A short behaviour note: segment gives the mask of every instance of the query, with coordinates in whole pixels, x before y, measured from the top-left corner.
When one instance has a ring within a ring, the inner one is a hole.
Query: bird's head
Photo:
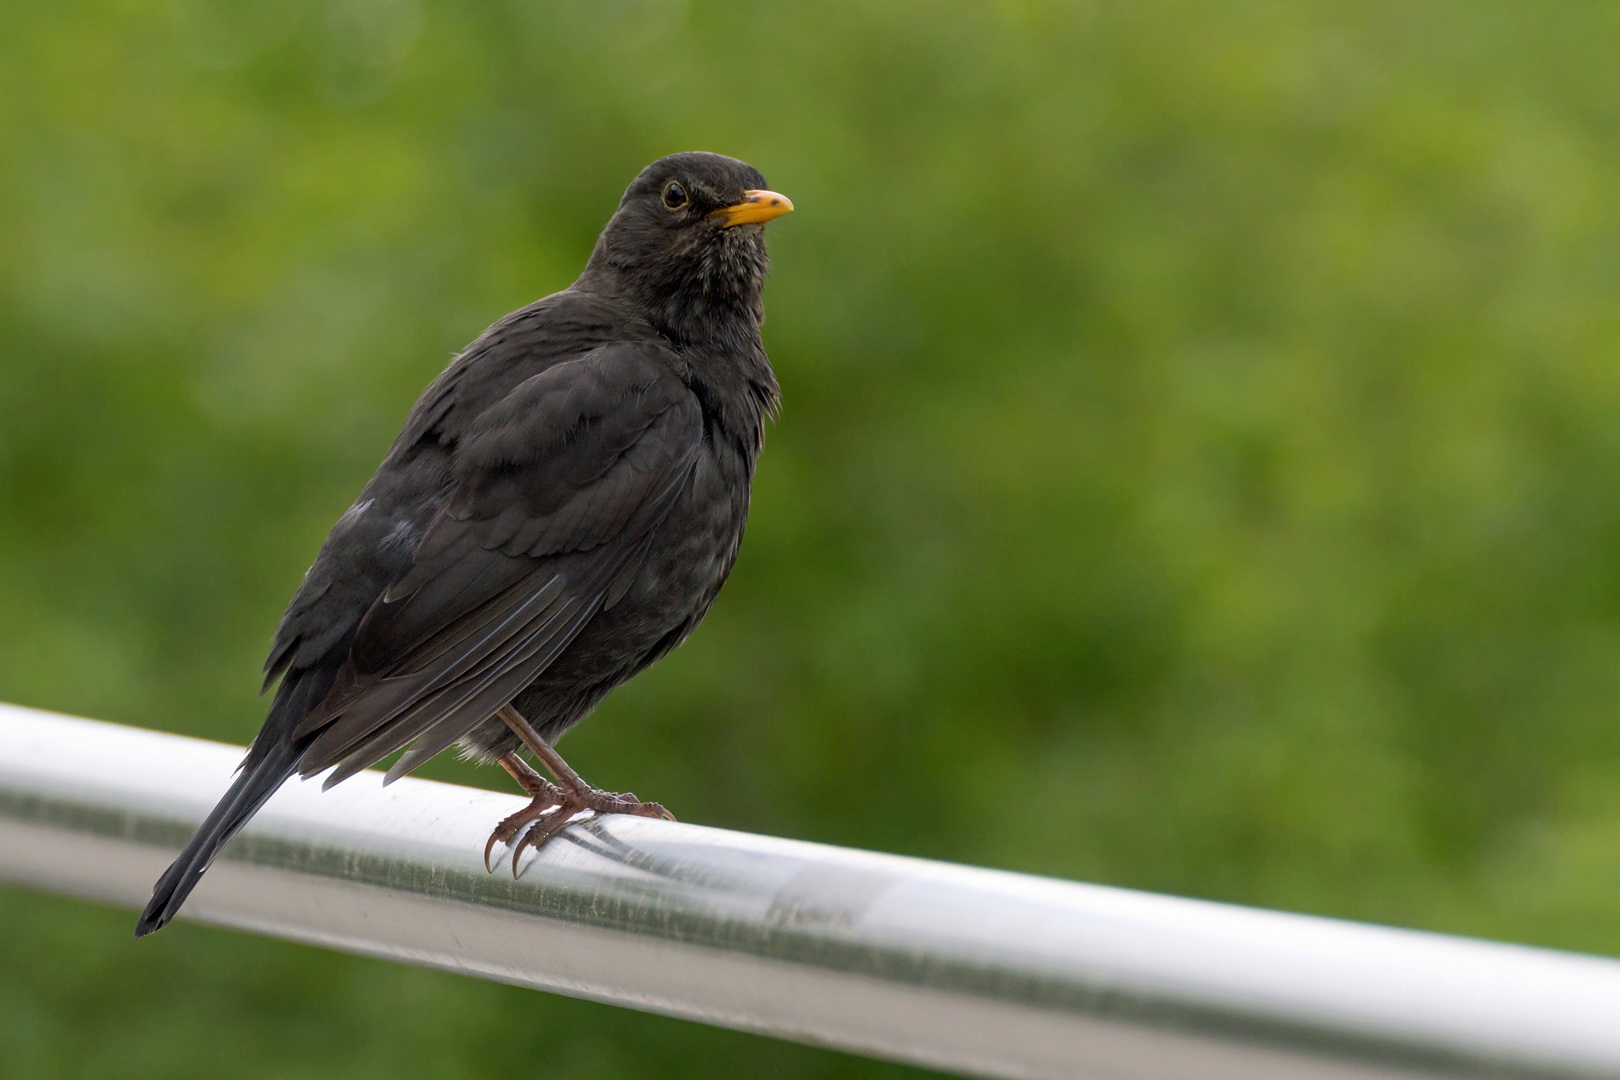
[[[631,184],[598,241],[580,285],[614,290],[641,304],[663,331],[677,335],[694,320],[749,318],[756,326],[763,316],[759,293],[768,263],[763,235],[763,224],[794,209],[788,198],[767,189],[762,173],[742,161],[711,153],[691,152],[667,156],[648,166]]]

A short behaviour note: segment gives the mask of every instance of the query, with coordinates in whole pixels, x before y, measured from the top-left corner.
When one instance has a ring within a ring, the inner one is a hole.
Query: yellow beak
[[[744,201],[714,211],[714,215],[723,219],[723,227],[752,223],[763,223],[790,212],[794,209],[792,202],[785,196],[769,190],[749,190],[744,192]]]

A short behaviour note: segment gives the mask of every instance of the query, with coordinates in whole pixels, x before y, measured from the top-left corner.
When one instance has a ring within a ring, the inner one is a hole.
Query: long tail
[[[323,696],[333,680],[327,672],[309,670],[288,675],[279,689],[263,730],[251,748],[236,779],[196,832],[191,841],[155,884],[152,897],[136,925],[135,935],[138,939],[164,927],[178,911],[222,848],[238,833],[279,787],[297,771],[298,763],[312,739],[293,743],[289,734],[303,713]]]
[[[212,811],[180,855],[156,883],[151,898],[135,927],[137,939],[160,929],[170,921],[193,890],[218,853],[296,769],[299,753],[292,745],[284,744],[273,748],[262,761],[241,771],[224,797]]]

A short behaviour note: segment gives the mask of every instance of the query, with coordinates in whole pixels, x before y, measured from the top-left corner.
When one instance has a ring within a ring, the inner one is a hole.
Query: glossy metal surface
[[[582,820],[525,862],[520,879],[482,869],[481,849],[493,822],[522,805],[520,798],[406,778],[386,789],[368,773],[321,795],[318,783],[290,784],[271,801],[210,872],[181,917],[965,1073],[987,1076],[1186,1080],[1461,1076],[1620,1077],[1620,962],[1057,881],[644,819]],[[134,908],[228,782],[240,748],[0,705],[0,880]]]

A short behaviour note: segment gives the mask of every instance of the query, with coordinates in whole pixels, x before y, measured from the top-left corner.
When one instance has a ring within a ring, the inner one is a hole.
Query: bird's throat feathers
[[[762,289],[769,262],[761,225],[743,225],[721,230],[693,230],[688,242],[659,247],[637,243],[633,237],[616,236],[612,226],[605,232],[576,288],[616,295],[637,310],[691,364],[688,381],[731,391],[705,400],[726,403],[719,421],[754,454],[762,444],[764,422],[779,406],[779,388],[764,349],[760,331],[764,318]]]
[[[762,286],[769,263],[761,225],[746,225],[728,229],[699,229],[684,236],[668,237],[663,245],[637,243],[635,237],[619,237],[612,227],[602,236],[579,283],[583,288],[620,294],[650,319],[661,334],[681,345],[737,345],[750,338],[757,341],[763,319]]]

